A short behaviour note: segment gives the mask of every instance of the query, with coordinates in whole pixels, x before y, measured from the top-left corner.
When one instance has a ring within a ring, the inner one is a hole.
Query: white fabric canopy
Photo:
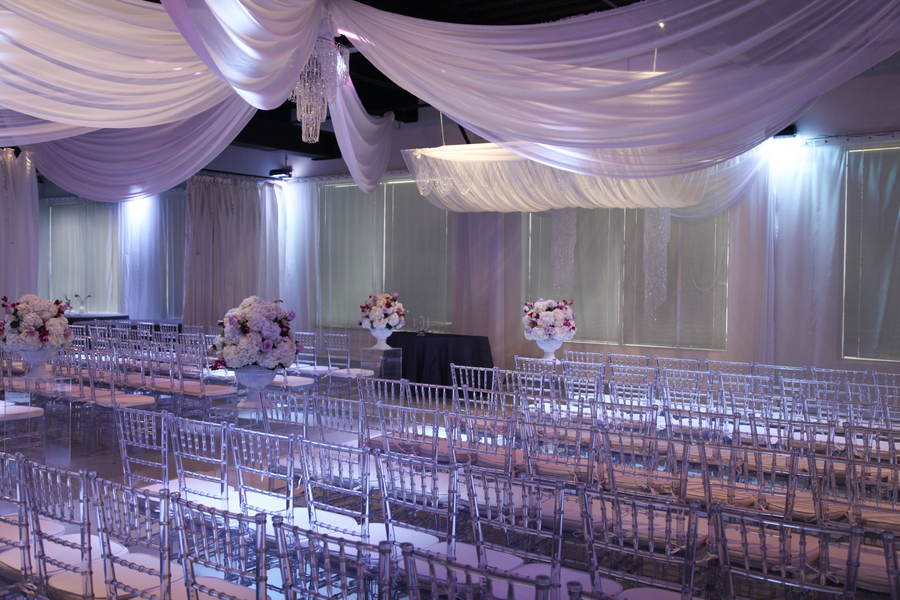
[[[126,201],[160,193],[185,180],[209,163],[228,145],[257,111],[235,94],[230,99],[202,113],[180,122],[135,129],[105,129],[69,138],[28,146],[38,169],[52,180],[80,196],[101,201]]]
[[[532,212],[569,207],[598,208],[683,208],[707,201],[726,207],[766,163],[760,151],[752,151],[727,163],[681,175],[666,178],[620,179],[589,176],[560,170],[529,160],[493,144],[474,144],[404,151],[403,155],[422,195],[438,207],[455,212]]]
[[[429,22],[379,11],[350,0],[330,0],[329,8],[338,26],[372,63],[395,82],[485,138],[533,160],[570,171],[620,177],[655,177],[692,171],[742,154],[796,119],[816,97],[900,49],[900,2],[893,0],[655,0],[616,10],[536,25],[493,27]]]
[[[203,64],[183,38],[163,7],[139,0],[40,0],[0,0],[0,30],[3,36],[3,59],[0,63],[0,104],[5,108],[53,122],[96,128],[144,127],[177,121],[193,116],[225,100],[233,94],[232,90]]]
[[[325,2],[321,0],[293,0],[288,2],[273,0],[163,0],[162,4],[183,36],[205,64],[249,103],[259,109],[275,109],[284,102],[293,88],[314,46],[325,11]]]
[[[343,86],[339,87],[335,102],[329,104],[334,130],[342,156],[357,186],[367,193],[372,193],[381,182],[387,167],[391,147],[392,127],[394,116],[392,112],[388,112],[382,117],[372,117],[366,112],[355,91],[351,80]]]
[[[321,28],[344,34],[391,80],[484,137],[524,157],[575,173],[634,178],[659,177],[691,172],[741,155],[796,118],[816,97],[900,49],[900,0],[656,0],[552,23],[509,27],[469,26],[418,20],[385,12],[348,0],[166,0],[164,8],[139,0],[0,0],[0,31],[6,43],[0,73],[0,136],[19,144],[33,144],[101,129],[145,128],[178,123],[170,132],[188,131],[208,144],[210,156],[226,136],[199,132],[199,121],[186,122],[239,95],[259,107],[280,105],[296,79]],[[331,107],[345,156],[358,183],[368,190],[380,176],[389,141],[386,123],[366,122],[360,106],[343,94]],[[147,162],[136,187],[151,193],[163,182],[203,165],[173,169],[167,149],[179,142],[171,136],[146,149]],[[98,157],[88,171],[111,170],[134,179],[134,151]],[[42,151],[41,168],[54,169],[63,187],[84,185],[66,178],[76,170],[50,151]],[[248,112],[235,111],[230,125],[207,119],[207,126],[233,132]],[[129,136],[101,135],[111,143],[129,143]],[[71,149],[87,149],[96,137],[83,144],[72,142]],[[132,198],[129,187],[108,193]],[[205,154],[196,146],[189,152],[196,158]],[[77,162],[85,164],[94,158],[80,155]]]

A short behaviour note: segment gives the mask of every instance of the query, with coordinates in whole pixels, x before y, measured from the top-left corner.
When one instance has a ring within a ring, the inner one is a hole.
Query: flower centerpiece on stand
[[[373,349],[390,349],[386,342],[392,331],[401,327],[405,324],[404,318],[406,313],[402,304],[397,301],[398,293],[389,294],[384,293],[376,295],[370,295],[364,304],[360,306],[362,316],[358,325],[366,329],[378,340]]]
[[[217,358],[212,369],[226,368],[234,370],[238,382],[248,388],[248,398],[237,406],[247,409],[258,409],[263,405],[259,390],[274,381],[275,369],[282,367],[287,368],[294,362],[298,349],[290,323],[295,317],[295,313],[285,311],[280,305],[281,301],[269,302],[252,295],[243,301],[239,307],[229,310],[219,325],[224,330],[212,344]]]
[[[543,359],[548,360],[556,360],[555,351],[560,348],[563,342],[572,339],[577,331],[574,321],[577,315],[571,309],[573,300],[565,300],[557,301],[540,298],[537,302],[525,303],[523,319],[525,338],[531,340],[535,340],[540,348],[545,352]]]
[[[9,351],[18,351],[24,360],[32,365],[31,371],[25,375],[25,379],[38,380],[51,378],[44,366],[60,348],[66,347],[72,344],[74,337],[65,315],[69,305],[58,300],[52,301],[30,294],[22,296],[17,302],[11,302],[5,296],[0,300],[0,304],[6,315],[0,323],[0,346]]]

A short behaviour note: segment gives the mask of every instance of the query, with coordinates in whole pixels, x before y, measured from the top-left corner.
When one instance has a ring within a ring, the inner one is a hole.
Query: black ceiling
[[[583,14],[616,8],[636,3],[640,0],[421,0],[360,0],[364,4],[386,11],[429,20],[466,24],[489,25],[514,25],[547,22]],[[267,111],[258,111],[231,145],[295,154],[316,159],[340,158],[340,154],[334,134],[323,128],[318,144],[307,144],[302,142],[293,102],[286,101],[280,108]],[[427,106],[384,76],[360,53],[350,51],[350,74],[362,104],[370,114],[381,115],[388,111],[393,111],[397,120],[404,122],[418,121],[418,109]],[[343,44],[351,46],[348,40],[340,39]]]

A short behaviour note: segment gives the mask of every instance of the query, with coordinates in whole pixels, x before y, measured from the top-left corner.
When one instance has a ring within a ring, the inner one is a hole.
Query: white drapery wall
[[[159,195],[121,203],[121,213],[119,247],[120,259],[120,311],[133,319],[178,319],[182,318],[184,287],[184,241],[186,198],[186,190],[176,188]]]
[[[88,313],[118,313],[120,298],[119,243],[120,205],[92,202],[75,196],[42,201],[41,206],[41,258],[39,272],[39,295],[46,298],[63,300],[67,295],[76,311],[82,303],[73,297],[77,294],[83,299],[92,296],[83,303]]]
[[[44,297],[61,300],[68,296],[75,311],[82,305],[73,295],[92,296],[84,303],[85,311],[95,313],[123,313],[134,319],[178,319],[182,317],[185,214],[186,193],[184,189],[172,189],[162,194],[122,203],[101,203],[77,197],[43,199],[40,204],[40,235],[33,238],[34,250],[40,254],[39,282],[35,288]]]
[[[16,300],[24,294],[37,292],[39,255],[38,250],[39,219],[38,186],[34,166],[28,154],[23,152],[16,158],[13,148],[0,149],[0,266],[0,295]]]
[[[282,291],[284,263],[284,199],[280,186],[268,181],[200,175],[189,179],[187,189],[187,211],[185,231],[185,268],[184,323],[204,326],[213,325],[223,318],[224,314],[247,297],[254,295],[270,300],[279,299]]]

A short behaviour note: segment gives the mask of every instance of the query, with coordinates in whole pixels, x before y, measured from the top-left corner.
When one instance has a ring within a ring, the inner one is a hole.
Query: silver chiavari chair
[[[102,556],[105,575],[105,593],[95,588],[96,597],[123,598],[139,597],[149,600],[161,600],[173,597],[172,590],[184,587],[184,570],[178,561],[173,559],[173,514],[170,508],[170,497],[167,491],[157,492],[139,489],[102,479],[91,473],[92,500],[97,516],[97,530],[101,543],[99,547]],[[130,550],[127,554],[116,553],[122,545]]]
[[[716,533],[715,537],[720,568],[719,575],[725,598],[746,597],[793,597],[798,594],[814,593],[819,598],[853,598],[856,592],[860,548],[863,532],[861,528],[832,523],[825,525],[786,520],[780,517],[759,512],[723,507],[717,504],[710,508],[710,522]],[[843,571],[842,581],[835,578],[836,573]]]
[[[278,561],[286,600],[381,600],[395,596],[399,574],[391,555],[391,545],[387,540],[376,546],[356,540],[332,536],[286,523],[281,516],[274,516],[272,522],[277,548]]]
[[[267,600],[267,554],[266,535],[267,515],[262,513],[251,516],[225,511],[184,500],[176,494],[173,499],[179,550],[185,577],[185,584],[189,598],[196,598],[200,595],[221,598],[254,598],[258,600]]]

